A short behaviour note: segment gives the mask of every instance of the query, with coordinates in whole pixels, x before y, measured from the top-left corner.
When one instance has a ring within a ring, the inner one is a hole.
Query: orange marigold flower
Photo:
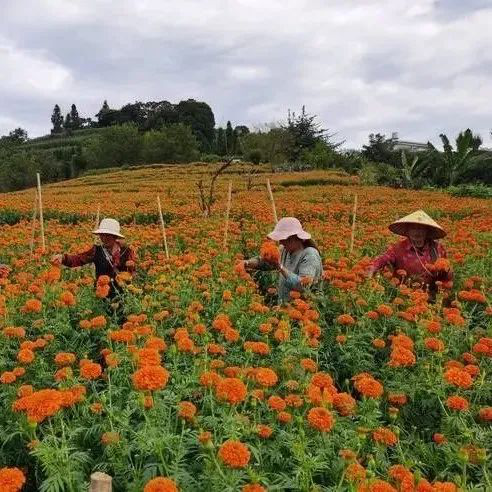
[[[412,351],[405,348],[401,346],[396,346],[392,350],[388,364],[391,367],[407,367],[412,366],[416,363],[416,359],[414,354]]]
[[[149,348],[143,348],[138,350],[136,354],[138,362],[138,367],[151,366],[158,366],[161,362],[161,358],[159,353],[157,349]]]
[[[347,339],[346,335],[340,334],[342,335],[337,335],[336,338],[337,343],[342,344],[346,343]]]
[[[270,437],[272,435],[273,431],[269,426],[260,424],[260,425],[257,426],[256,431],[259,437],[263,438],[261,439],[266,439]]]
[[[356,401],[350,394],[343,392],[341,393],[337,393],[333,398],[333,404],[337,412],[342,416],[348,416],[354,414],[357,406]]]
[[[372,320],[377,320],[379,317],[380,316],[378,312],[376,311],[368,311],[366,314],[367,317]]]
[[[68,367],[63,367],[57,371],[55,372],[54,377],[55,381],[59,382],[62,381],[69,379],[73,374],[71,367],[66,366]]]
[[[135,388],[141,391],[148,390],[152,391],[161,389],[165,387],[169,379],[169,372],[164,368],[160,366],[146,366],[137,370],[132,376],[132,381]]]
[[[276,244],[270,241],[266,241],[261,245],[260,252],[260,257],[265,261],[273,265],[278,265],[280,261],[280,252]]]
[[[378,398],[382,396],[384,389],[382,384],[370,376],[365,376],[356,379],[354,385],[357,391],[364,396],[371,398]]]
[[[162,352],[167,349],[167,345],[165,341],[162,338],[158,337],[149,337],[145,343],[145,347],[147,348],[151,348],[160,351],[158,352]]]
[[[192,420],[195,415],[197,410],[196,406],[192,403],[187,401],[183,401],[179,403],[179,409],[178,416],[186,420]]]
[[[0,490],[3,492],[17,492],[21,490],[26,481],[24,474],[21,470],[17,468],[12,468],[4,467],[0,469]]]
[[[311,409],[308,413],[307,418],[310,426],[322,432],[326,432],[330,431],[333,427],[335,422],[333,415],[329,411],[322,407],[316,407]]]
[[[172,479],[165,477],[157,477],[147,482],[142,492],[178,492],[178,488],[176,484]]]
[[[302,368],[306,371],[311,372],[316,372],[317,368],[317,364],[314,360],[307,358],[303,358],[305,359],[301,359],[300,364]]]
[[[41,390],[20,398],[13,403],[12,408],[14,412],[25,411],[29,420],[37,423],[41,422],[46,418],[56,414],[61,409],[63,401],[63,395],[60,391],[49,389]]]
[[[455,386],[466,389],[472,386],[473,382],[472,376],[467,372],[458,368],[450,367],[452,368],[447,369],[444,375],[445,380],[450,384],[452,384]]]
[[[24,328],[20,327],[17,327],[11,326],[9,327],[5,327],[2,331],[2,332],[6,337],[15,338],[24,338],[26,333]]]
[[[80,376],[85,379],[90,379],[88,380],[97,379],[102,373],[102,368],[100,364],[91,362],[87,362],[83,364],[80,364]]]
[[[76,360],[76,358],[75,354],[68,352],[59,352],[55,357],[55,364],[60,367],[72,365]]]
[[[212,435],[211,433],[207,431],[204,431],[199,434],[198,439],[202,444],[205,444],[211,441],[212,437]]]
[[[29,349],[22,349],[18,352],[17,356],[17,360],[21,363],[24,364],[28,364],[34,361],[35,355],[33,351]]]
[[[243,486],[242,488],[242,492],[265,492],[268,490],[264,488],[264,487],[257,483],[251,483],[253,484],[248,484]]]
[[[389,317],[393,314],[393,310],[390,306],[383,304],[382,304],[378,306],[377,311],[379,314],[385,317]]]
[[[112,432],[106,432],[102,434],[101,439],[101,443],[104,445],[109,445],[114,444],[120,441],[120,437],[119,433],[110,431]]]
[[[388,401],[393,405],[398,406],[402,406],[406,404],[407,402],[407,398],[406,394],[402,393],[389,393],[388,396]]]
[[[255,374],[256,381],[262,386],[267,387],[271,387],[275,385],[278,381],[278,377],[276,373],[272,369],[268,368],[258,368]]]
[[[437,352],[441,352],[443,351],[445,347],[444,343],[440,340],[436,338],[432,337],[428,338],[426,338],[424,342],[426,348],[432,351]]]
[[[287,423],[291,422],[292,418],[292,416],[289,412],[285,411],[281,411],[277,413],[277,420],[282,423]]]
[[[200,375],[199,381],[202,386],[207,386],[209,387],[217,385],[221,379],[221,376],[217,373],[213,371],[206,371]]]
[[[274,410],[279,411],[284,411],[286,407],[286,403],[284,399],[278,396],[275,395],[271,395],[267,401],[269,407]]]
[[[36,299],[30,299],[25,302],[24,307],[24,311],[27,312],[37,313],[41,312],[42,308],[42,304],[40,300]]]
[[[376,348],[380,349],[385,348],[386,344],[384,340],[380,338],[377,338],[372,340],[372,345]]]
[[[363,466],[358,463],[352,463],[347,466],[345,473],[346,479],[351,482],[358,482],[364,480],[366,477],[366,470]]]
[[[480,419],[487,422],[491,422],[492,420],[492,407],[484,407],[479,410],[479,415]]]
[[[434,433],[432,438],[435,443],[439,445],[444,444],[448,442],[444,434],[440,433]]]
[[[333,387],[333,381],[332,377],[328,374],[323,372],[318,372],[313,375],[311,379],[311,383],[320,388],[329,388]]]
[[[453,396],[447,397],[446,404],[450,409],[460,411],[464,411],[468,410],[469,406],[469,402],[465,398],[458,396]]]
[[[18,388],[17,395],[19,398],[31,395],[34,391],[32,385],[23,385]]]
[[[406,335],[402,334],[397,334],[399,335],[393,336],[391,338],[391,343],[392,347],[396,348],[397,347],[401,347],[406,349],[412,351],[414,346],[414,343],[412,339]]]
[[[216,396],[220,399],[226,401],[231,404],[235,405],[243,401],[247,394],[247,388],[241,380],[237,378],[223,378],[216,386]]]
[[[3,384],[10,384],[16,381],[17,378],[13,371],[6,371],[2,373],[0,377],[0,382]]]
[[[441,323],[437,320],[429,320],[431,321],[426,321],[424,324],[428,332],[433,333],[433,334],[438,333],[441,331]]]
[[[387,482],[379,479],[374,479],[368,482],[364,482],[357,487],[357,492],[398,492],[396,488],[395,488]]]
[[[337,317],[337,322],[342,325],[348,326],[349,325],[353,325],[355,324],[355,320],[351,315],[347,314],[342,314]]]
[[[101,315],[91,319],[90,322],[91,328],[95,329],[97,328],[101,328],[105,327],[107,322],[105,317],[102,315]]]
[[[92,413],[98,414],[102,413],[103,409],[103,405],[101,403],[97,402],[90,404],[90,409]]]
[[[76,299],[72,292],[68,291],[65,291],[60,294],[60,300],[63,305],[68,306],[74,306],[76,303]]]
[[[297,408],[301,407],[303,403],[303,399],[298,395],[292,394],[290,394],[285,397],[285,401],[287,405],[287,406]]]
[[[247,446],[239,441],[232,440],[228,440],[221,445],[218,452],[219,459],[226,465],[232,468],[244,468],[249,463],[250,459],[250,452]]]
[[[384,427],[380,427],[374,431],[373,430],[372,436],[375,441],[379,443],[384,444],[388,446],[392,446],[396,444],[398,440],[397,436],[389,429]]]

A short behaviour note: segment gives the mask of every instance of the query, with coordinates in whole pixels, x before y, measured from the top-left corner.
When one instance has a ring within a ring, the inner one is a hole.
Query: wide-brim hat
[[[114,219],[108,218],[104,218],[100,223],[99,227],[93,231],[93,234],[106,234],[115,236],[119,238],[124,238],[120,231],[120,225],[118,221]]]
[[[413,226],[422,226],[426,228],[428,232],[428,237],[431,239],[439,239],[445,237],[447,233],[444,229],[427,214],[422,210],[418,210],[396,221],[389,225],[389,230],[394,233],[403,236],[408,236],[408,229]]]
[[[311,236],[308,232],[304,231],[301,224],[299,220],[293,217],[284,217],[278,221],[273,231],[266,236],[275,241],[279,241],[284,240],[291,236],[295,235],[302,240],[306,240],[311,238]]]

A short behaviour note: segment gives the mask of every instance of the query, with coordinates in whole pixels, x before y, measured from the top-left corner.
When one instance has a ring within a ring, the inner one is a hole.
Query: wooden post
[[[269,178],[268,180],[267,178],[267,187],[271,203],[275,222],[276,224],[278,221],[278,220],[276,208],[272,191]]]
[[[37,187],[38,191],[39,209],[39,213],[40,227],[42,243],[42,251],[44,252],[46,248],[45,236],[44,231],[43,207],[42,202],[42,197],[41,186],[40,175],[41,174],[37,173]]]
[[[158,194],[157,199],[158,209],[160,222],[161,226],[161,230],[163,238],[165,248],[166,258],[169,259],[169,253],[168,249],[166,233],[164,221],[162,211],[160,197]]]
[[[97,209],[96,217],[95,222],[95,229],[98,229],[100,220],[100,204],[98,204]]]
[[[100,472],[96,472],[91,475],[91,482],[89,492],[112,492],[112,477],[104,473]]]
[[[229,220],[229,218],[231,205],[232,189],[232,181],[229,181],[228,194],[226,213],[225,220],[225,226],[224,237],[223,246],[225,250],[227,247]]]
[[[34,197],[33,210],[32,219],[31,230],[30,251],[30,255],[32,256],[34,248],[35,230],[35,224],[37,212],[37,203],[38,199],[37,192],[36,190]]]
[[[349,254],[352,254],[354,245],[355,233],[356,218],[357,210],[357,202],[358,198],[356,193],[354,199],[353,214],[352,219],[351,238]]]

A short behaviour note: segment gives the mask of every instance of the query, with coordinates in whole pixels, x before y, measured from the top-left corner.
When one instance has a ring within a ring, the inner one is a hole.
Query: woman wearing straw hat
[[[322,261],[317,247],[308,232],[304,231],[299,220],[293,217],[285,217],[278,222],[273,231],[266,237],[278,242],[283,246],[279,263],[273,265],[257,257],[244,261],[245,270],[277,270],[279,274],[279,280],[277,289],[279,302],[283,303],[289,301],[289,294],[291,290],[302,291],[304,286],[318,283],[322,275]]]
[[[437,292],[437,281],[451,283],[453,276],[450,267],[437,270],[433,266],[438,259],[447,257],[446,249],[437,240],[446,236],[445,230],[421,209],[390,224],[389,230],[406,238],[401,241],[390,246],[385,253],[374,260],[369,267],[368,274],[370,276],[387,266],[391,266],[396,274],[401,277],[406,276],[421,283],[423,287],[427,287],[433,298]]]
[[[106,218],[101,221],[99,227],[92,232],[100,237],[102,245],[94,245],[89,249],[83,252],[76,254],[61,254],[55,255],[52,259],[53,264],[63,265],[69,267],[79,267],[91,263],[95,264],[96,276],[96,283],[98,278],[104,275],[108,276],[111,280],[108,298],[112,298],[117,294],[118,288],[115,279],[118,273],[125,272],[134,273],[136,256],[134,252],[131,248],[124,245],[120,240],[124,238],[120,231],[120,225],[117,220],[110,218]]]

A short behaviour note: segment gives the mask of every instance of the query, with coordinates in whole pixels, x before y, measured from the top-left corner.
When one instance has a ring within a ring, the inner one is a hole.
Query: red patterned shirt
[[[374,273],[382,269],[386,266],[391,266],[396,273],[399,270],[404,270],[409,277],[414,277],[424,283],[430,283],[436,279],[428,269],[427,265],[432,263],[439,258],[446,258],[447,254],[445,249],[439,242],[433,241],[427,241],[423,248],[416,249],[407,237],[403,240],[393,244],[387,249],[385,253],[373,260],[370,270]],[[452,272],[448,271],[438,278],[444,282],[452,280]],[[435,248],[435,255],[432,254],[432,248]]]

